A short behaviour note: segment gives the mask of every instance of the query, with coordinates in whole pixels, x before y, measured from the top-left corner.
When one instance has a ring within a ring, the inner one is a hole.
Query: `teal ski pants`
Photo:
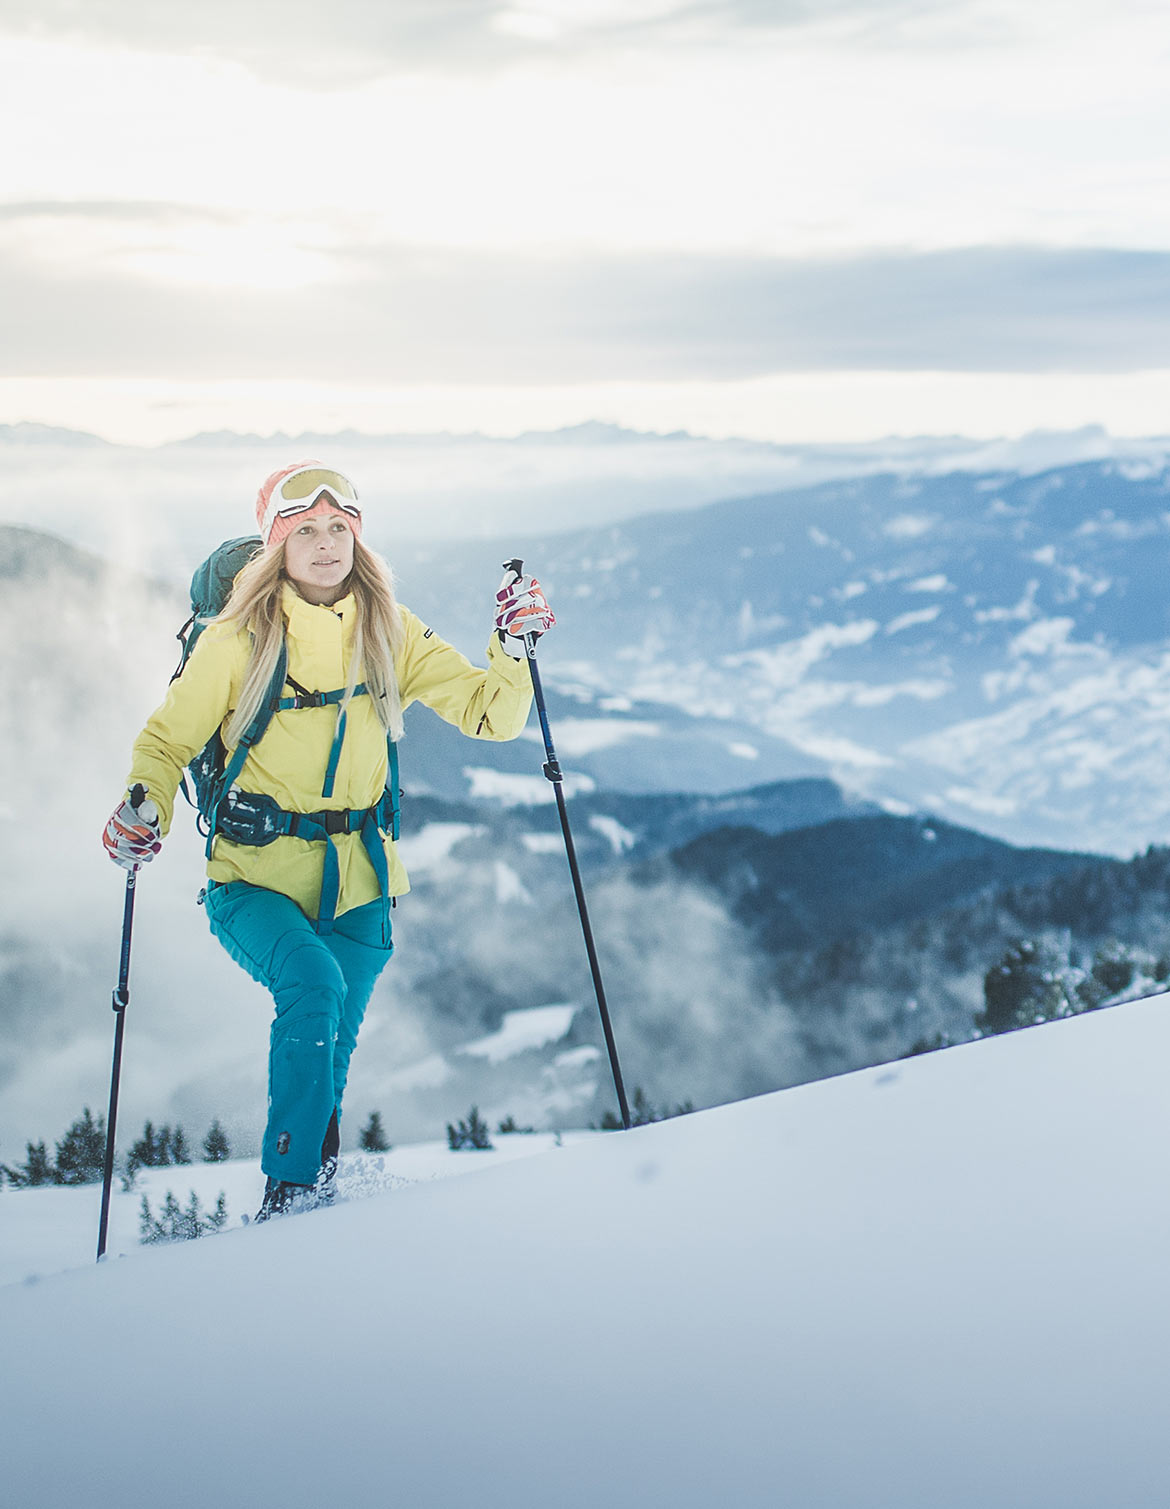
[[[269,1060],[268,1118],[262,1146],[261,1170],[272,1178],[299,1184],[313,1184],[321,1167],[323,1139],[335,1110],[339,1117],[349,1064],[373,986],[393,952],[384,904],[378,900],[338,916],[331,934],[320,936],[295,902],[279,893],[237,881],[208,885],[205,904],[212,933],[250,976],[271,990],[275,1005]]]

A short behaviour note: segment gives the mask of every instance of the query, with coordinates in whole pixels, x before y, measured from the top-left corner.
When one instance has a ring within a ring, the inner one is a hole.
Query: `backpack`
[[[264,548],[260,536],[254,535],[225,541],[195,569],[190,586],[191,615],[175,635],[181,646],[180,660],[171,678],[172,683],[180,676],[203,631],[222,611],[229,600],[236,576]],[[195,793],[193,800],[184,775],[181,785],[185,798],[197,811],[196,826],[201,835],[210,839],[210,826],[226,766],[226,753],[220,734],[218,729],[188,767]],[[276,709],[271,703],[272,686],[249,733],[247,748],[259,741]],[[283,654],[277,672],[286,670],[286,659]],[[284,682],[284,674],[276,691],[277,698]]]
[[[191,615],[176,634],[181,646],[181,659],[170,681],[177,679],[189,658],[202,631],[222,611],[230,597],[236,576],[263,548],[260,536],[254,535],[225,541],[195,570],[190,585]]]
[[[188,767],[195,790],[193,801],[184,776],[182,788],[188,802],[197,808],[197,830],[206,837],[208,859],[217,832],[236,842],[263,847],[284,833],[327,843],[318,931],[330,932],[337,898],[337,860],[331,837],[342,832],[359,832],[380,884],[384,902],[389,904],[386,864],[379,833],[386,832],[396,841],[399,835],[399,775],[396,743],[387,735],[387,785],[379,802],[369,809],[346,811],[331,810],[308,814],[287,812],[266,794],[240,792],[234,785],[252,748],[262,739],[276,711],[340,704],[346,689],[313,692],[301,687],[287,675],[287,646],[283,642],[273,675],[256,715],[229,757],[218,728]],[[191,582],[191,615],[176,635],[183,649],[171,682],[181,675],[203,631],[225,608],[238,573],[263,547],[259,535],[225,541],[196,569]],[[324,775],[322,796],[331,797],[345,729],[343,714]],[[364,683],[356,685],[353,696],[369,693]],[[292,686],[295,696],[282,696],[286,683]]]

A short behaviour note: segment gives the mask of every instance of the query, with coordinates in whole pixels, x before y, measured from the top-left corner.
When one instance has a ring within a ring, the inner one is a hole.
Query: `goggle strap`
[[[338,510],[356,517],[361,517],[361,511],[357,504],[337,499],[331,488],[324,484],[307,498],[283,503],[279,496],[279,490],[275,490],[266,509],[261,530],[264,541],[268,541],[277,517],[294,517],[299,514],[311,511],[316,505],[322,494],[329,493],[334,499]]]

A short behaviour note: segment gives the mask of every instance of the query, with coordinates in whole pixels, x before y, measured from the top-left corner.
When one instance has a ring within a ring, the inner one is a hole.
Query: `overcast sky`
[[[984,435],[1103,422],[1121,434],[1170,431],[1170,238],[1167,233],[1170,25],[1165,6],[1145,0],[528,0],[205,0],[197,7],[118,0],[0,0],[0,126],[10,147],[0,168],[0,423],[35,419],[147,442],[208,428],[516,431],[598,418],[644,427],[796,440],[957,431]]]

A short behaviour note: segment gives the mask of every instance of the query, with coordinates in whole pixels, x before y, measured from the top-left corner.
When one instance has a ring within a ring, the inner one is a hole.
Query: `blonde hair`
[[[338,721],[351,702],[361,671],[379,721],[395,741],[403,736],[402,706],[393,656],[404,644],[404,630],[395,595],[391,570],[382,558],[355,537],[353,567],[346,589],[354,595],[356,609],[353,646],[345,695],[338,707]],[[253,643],[237,705],[227,722],[223,735],[228,748],[234,747],[257,714],[274,673],[284,635],[282,603],[284,583],[289,580],[284,570],[284,547],[260,553],[236,576],[231,596],[215,622],[232,622],[251,632]]]

